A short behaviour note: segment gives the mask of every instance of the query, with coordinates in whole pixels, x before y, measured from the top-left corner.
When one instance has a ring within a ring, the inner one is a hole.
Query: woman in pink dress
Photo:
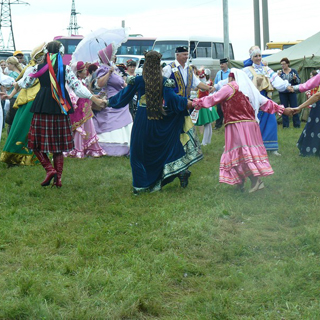
[[[244,190],[244,182],[248,176],[251,181],[251,186],[250,193],[264,188],[264,184],[260,179],[261,176],[267,176],[274,173],[269,162],[266,150],[263,143],[257,117],[259,109],[270,114],[277,112],[281,114],[292,115],[292,109],[277,105],[276,103],[262,96],[243,71],[232,68],[229,77],[229,83],[224,86],[217,92],[212,95],[199,99],[193,100],[193,106],[198,109],[203,108],[208,108],[221,102],[224,117],[225,131],[225,149],[220,162],[220,169],[219,182],[233,185],[237,185],[239,189]]]
[[[74,139],[74,150],[64,153],[64,157],[80,158],[84,158],[88,156],[95,157],[100,157],[106,155],[106,153],[101,147],[98,142],[98,137],[92,120],[93,114],[91,107],[91,100],[84,98],[80,98],[75,94],[73,90],[67,87],[70,98],[74,108],[74,113],[70,114],[70,118],[72,126],[72,130]],[[80,81],[84,85],[83,81],[87,75],[87,69],[85,65],[82,61],[79,61],[73,65],[72,69],[77,76]]]

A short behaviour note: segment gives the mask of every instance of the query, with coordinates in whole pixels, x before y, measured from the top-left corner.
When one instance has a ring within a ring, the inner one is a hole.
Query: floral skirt
[[[98,142],[98,137],[96,133],[95,128],[93,124],[92,118],[90,118],[80,126],[73,132],[74,136],[74,148],[72,151],[64,153],[64,157],[80,158],[91,157],[99,157],[103,156],[107,154],[101,147]]]
[[[221,157],[220,164],[220,169],[219,182],[226,183],[231,185],[240,184],[249,176],[267,176],[274,173],[269,162],[266,150],[263,143],[259,126],[256,122],[240,122],[227,125],[225,128],[225,150]]]

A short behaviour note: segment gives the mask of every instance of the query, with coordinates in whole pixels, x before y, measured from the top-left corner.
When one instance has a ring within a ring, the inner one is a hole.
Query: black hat
[[[227,58],[223,58],[221,59],[220,60],[220,64],[224,63],[228,63],[228,59]]]
[[[188,47],[186,46],[179,46],[181,47],[177,47],[175,51],[175,53],[179,53],[188,52]]]

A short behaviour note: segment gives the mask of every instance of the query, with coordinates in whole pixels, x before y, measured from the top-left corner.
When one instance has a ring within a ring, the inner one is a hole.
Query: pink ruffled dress
[[[234,81],[222,87],[222,89],[210,96],[194,100],[192,105],[207,108],[220,102],[221,104],[224,116],[225,132],[225,149],[221,157],[220,166],[219,182],[226,183],[231,185],[240,184],[249,176],[267,176],[274,173],[269,162],[266,150],[263,143],[259,126],[255,118],[255,112],[248,99],[243,93],[239,91],[239,85]],[[271,114],[277,112],[282,113],[284,108],[278,105],[271,100],[266,100],[268,101],[259,108],[263,111]]]
[[[72,130],[74,139],[74,148],[72,151],[63,153],[65,157],[79,158],[92,157],[100,157],[106,155],[106,153],[101,147],[98,142],[98,137],[92,120],[93,114],[91,107],[91,100],[83,98],[78,98],[72,90],[68,87],[68,92],[72,102],[74,109],[74,113],[70,114],[70,118],[72,126]]]

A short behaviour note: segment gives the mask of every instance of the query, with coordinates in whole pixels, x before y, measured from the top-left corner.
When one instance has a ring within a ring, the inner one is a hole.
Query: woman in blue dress
[[[301,109],[310,106],[308,105],[316,104],[310,111],[309,117],[305,126],[298,141],[297,146],[300,152],[300,155],[305,157],[312,156],[320,156],[320,90],[310,98],[296,109],[295,113],[299,113]],[[308,90],[319,87],[320,83],[320,73],[310,79],[305,83],[293,86],[293,90],[296,92],[305,92]]]
[[[161,187],[178,177],[182,187],[187,187],[189,175],[186,169],[190,166],[203,158],[201,151],[191,157],[185,153],[180,137],[183,128],[185,113],[186,109],[192,108],[192,102],[187,100],[187,98],[176,95],[173,89],[175,85],[173,80],[163,77],[160,65],[161,58],[161,54],[155,51],[146,52],[146,58],[143,70],[143,76],[132,77],[128,79],[128,86],[117,94],[109,99],[109,107],[116,108],[123,108],[138,92],[138,107],[132,131],[130,150],[130,157],[133,179],[133,189],[134,193],[138,193],[142,191],[148,191],[153,192],[161,189]]]

